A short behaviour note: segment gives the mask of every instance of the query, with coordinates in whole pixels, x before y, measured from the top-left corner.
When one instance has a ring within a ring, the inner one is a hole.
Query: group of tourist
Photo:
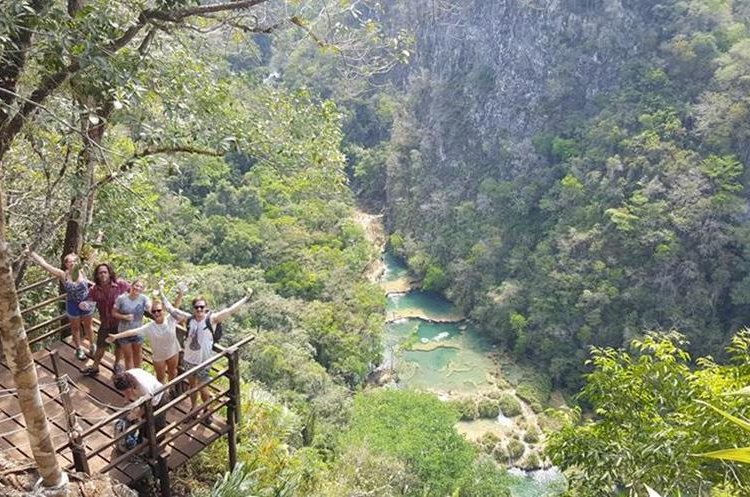
[[[76,254],[67,254],[64,259],[64,270],[50,264],[33,251],[26,250],[25,255],[51,274],[59,279],[65,291],[66,314],[70,322],[72,339],[77,359],[84,360],[90,355],[92,362],[82,370],[85,375],[94,376],[99,373],[100,364],[108,344],[115,343],[114,385],[130,400],[136,400],[137,396],[154,393],[166,382],[176,378],[181,347],[177,335],[177,325],[184,322],[187,330],[183,360],[185,370],[192,369],[211,358],[214,341],[214,333],[222,322],[235,313],[250,299],[252,291],[227,308],[216,312],[210,312],[206,299],[200,295],[192,300],[193,313],[180,310],[184,290],[180,285],[174,306],[164,294],[163,281],[159,285],[159,298],[152,301],[144,294],[145,282],[139,278],[130,284],[117,276],[111,263],[100,263],[94,267],[93,282],[87,279]],[[209,399],[209,391],[205,384],[209,374],[208,368],[202,368],[189,377],[190,388],[194,391],[200,382],[204,385],[191,395],[191,410],[196,410],[198,393],[204,403]],[[141,368],[143,338],[149,340],[156,377],[151,380],[148,373]],[[92,317],[95,310],[99,312],[100,324],[95,342],[93,334]],[[158,395],[153,398],[155,406],[164,402],[165,397]],[[150,315],[152,320],[144,324],[144,315]]]

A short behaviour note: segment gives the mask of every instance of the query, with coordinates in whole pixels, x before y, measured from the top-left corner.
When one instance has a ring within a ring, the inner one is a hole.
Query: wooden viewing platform
[[[33,351],[43,404],[49,422],[52,441],[62,467],[90,474],[106,473],[119,482],[130,485],[151,474],[159,479],[162,497],[170,497],[169,472],[177,468],[222,436],[228,436],[229,460],[230,469],[236,462],[236,427],[240,420],[239,348],[255,338],[250,336],[226,348],[215,346],[216,355],[192,370],[183,372],[162,389],[171,392],[171,401],[157,411],[148,396],[130,405],[112,383],[114,356],[108,351],[102,361],[99,374],[93,377],[82,375],[81,370],[87,362],[76,359],[71,339],[59,339],[70,327],[61,323],[64,316],[59,316],[25,327],[35,335],[28,338]],[[6,458],[33,462],[23,417],[20,412],[12,374],[3,358],[0,367],[0,451]],[[189,393],[186,380],[193,370],[209,367],[213,370],[208,381],[211,397],[208,402],[199,404],[194,411],[190,410]],[[114,432],[115,421],[131,410],[142,406],[147,420],[133,425],[116,439]],[[116,441],[137,430],[141,430],[143,441],[123,454],[116,449]],[[25,306],[24,319],[28,319],[29,312],[56,306],[65,297],[45,298],[41,303]],[[160,433],[154,431],[154,417],[165,412],[167,425]],[[56,281],[52,278],[18,290],[20,295],[31,289],[39,289],[42,283]],[[148,351],[144,356],[144,368],[150,369],[150,355]],[[209,423],[205,420],[212,413],[214,419]]]

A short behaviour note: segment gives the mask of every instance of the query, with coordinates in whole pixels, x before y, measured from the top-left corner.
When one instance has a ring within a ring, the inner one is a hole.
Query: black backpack
[[[206,317],[206,326],[208,330],[212,333],[214,343],[218,343],[223,335],[223,330],[222,323],[218,323],[214,329],[214,327],[211,322],[211,315],[209,312]],[[191,322],[195,320],[191,315],[186,322],[185,326],[189,333],[189,331]]]

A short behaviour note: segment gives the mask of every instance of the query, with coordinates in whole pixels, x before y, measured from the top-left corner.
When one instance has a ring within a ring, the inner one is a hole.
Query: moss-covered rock
[[[503,464],[507,463],[509,460],[508,451],[501,445],[497,445],[492,453],[492,455],[497,462]]]
[[[458,411],[460,415],[460,419],[463,421],[471,421],[475,420],[479,417],[479,413],[478,409],[477,404],[474,399],[467,398],[459,400],[451,401],[451,405],[455,407]]]
[[[500,412],[507,417],[514,417],[520,415],[522,412],[521,404],[516,397],[510,394],[503,394],[498,400]]]
[[[523,461],[521,465],[525,470],[534,470],[541,469],[542,465],[542,460],[536,452],[530,452]]]
[[[489,399],[485,398],[480,400],[477,405],[480,418],[497,418],[501,409],[497,400]]]
[[[517,439],[512,439],[508,441],[507,447],[507,451],[508,455],[511,460],[516,460],[520,459],[523,455],[525,451],[525,444]]]
[[[527,429],[523,437],[524,441],[530,444],[535,444],[539,442],[541,438],[541,434],[538,428],[532,426]]]

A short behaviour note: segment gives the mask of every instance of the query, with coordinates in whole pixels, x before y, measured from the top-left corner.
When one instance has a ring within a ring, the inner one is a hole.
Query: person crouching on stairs
[[[168,391],[163,391],[155,393],[164,386],[151,373],[139,368],[133,368],[117,374],[113,378],[114,387],[123,394],[128,401],[134,402],[145,396],[149,395],[153,396],[151,400],[154,411],[166,405],[170,399]],[[154,421],[154,427],[157,434],[166,427],[166,411],[155,416]],[[130,412],[127,416],[129,420],[138,422],[145,419],[145,411],[142,406]],[[143,433],[139,430],[139,443],[143,438]],[[164,438],[162,434],[158,439]]]

